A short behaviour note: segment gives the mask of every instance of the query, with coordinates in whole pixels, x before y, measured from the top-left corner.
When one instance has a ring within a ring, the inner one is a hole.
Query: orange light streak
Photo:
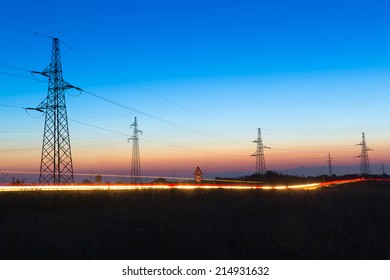
[[[362,178],[359,178],[355,179],[339,180],[333,181],[320,183],[321,187],[325,187],[334,185],[338,185],[342,184],[351,183],[361,182],[371,180],[369,179]],[[381,180],[383,180],[382,178]]]
[[[286,185],[271,186],[253,185],[181,185],[177,184],[161,185],[150,184],[130,185],[66,185],[60,186],[48,185],[44,186],[36,185],[10,186],[0,186],[0,192],[11,192],[34,191],[120,191],[143,190],[153,190],[176,189],[184,190],[205,189],[221,189],[244,190],[251,190],[255,189],[268,190],[294,190],[298,189],[307,190],[314,190],[323,187],[329,187],[343,184],[367,181],[390,181],[386,179],[373,179],[357,178],[359,179],[341,180],[326,182],[295,185],[288,186]]]
[[[270,190],[274,189],[275,190],[296,189],[301,188],[299,189],[313,188],[313,186],[319,186],[319,182],[315,184],[313,184],[290,186],[259,186],[237,185],[145,185],[81,185],[47,186],[32,185],[14,186],[0,186],[0,192],[7,192],[30,191],[96,191],[112,191],[135,190],[142,190],[153,189],[157,190],[168,189],[195,190],[193,189],[225,189],[246,190],[255,189]]]

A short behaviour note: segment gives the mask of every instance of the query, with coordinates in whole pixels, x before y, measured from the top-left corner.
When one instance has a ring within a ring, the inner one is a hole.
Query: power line
[[[212,134],[206,132],[197,131],[179,124],[175,124],[174,122],[166,121],[160,118],[156,117],[152,115],[119,103],[85,90],[82,91],[105,101],[121,107],[125,109],[145,116],[164,123],[195,133],[200,134],[204,136],[211,137]],[[292,133],[313,132],[313,130],[301,131],[293,131],[273,129],[268,128],[262,130],[266,130],[287,133]],[[3,72],[0,71],[0,74],[4,74],[25,79],[35,80],[39,82],[46,83],[46,82],[35,78],[31,78],[14,74]],[[27,71],[33,74],[38,72],[22,68],[12,66],[3,64],[0,64],[0,66],[3,66],[11,68],[20,70]],[[245,144],[232,141],[227,141],[226,138],[215,134],[215,136],[211,138],[213,138],[227,142],[243,145]],[[322,131],[314,131],[317,133],[329,133],[329,131],[320,130]],[[72,96],[76,97],[80,95],[75,95],[69,94]],[[336,132],[339,133],[339,131]]]
[[[7,107],[11,108],[24,109],[28,116],[32,118],[40,118],[44,115],[43,114],[40,116],[33,116],[27,111],[32,110],[34,110],[42,112],[41,110],[34,108],[25,107],[13,105],[4,104],[0,104],[1,107]]]
[[[156,141],[145,138],[143,138],[143,141],[151,142],[154,143],[166,146],[177,148],[190,151],[199,152],[209,154],[224,156],[233,156],[229,154],[229,155],[221,153],[207,151],[190,148],[176,145],[172,144],[169,144]],[[235,155],[242,157],[247,155]]]
[[[217,119],[198,112],[194,110],[180,104],[170,99],[158,94],[142,85],[117,72],[87,55],[71,46],[71,45],[61,40],[62,45],[63,44],[80,55],[86,58],[91,61],[95,64],[110,72],[116,76],[129,82],[133,84],[139,88],[150,94],[176,106],[180,108],[207,119],[211,120],[231,126],[240,127],[244,127],[244,126],[233,124],[220,120]]]
[[[130,107],[126,105],[117,102],[88,91],[81,89],[84,92],[102,100],[122,108],[136,113],[157,121],[170,125],[177,128],[197,134],[222,141],[246,146],[245,144],[233,141],[227,140],[226,137],[221,136],[203,131],[199,130],[193,129],[189,127],[170,121],[155,116]]]
[[[23,71],[31,72],[30,70],[18,67],[12,66],[5,64],[0,64],[1,67],[9,68]]]
[[[0,73],[7,75],[21,78],[26,79],[34,80],[39,82],[46,83],[46,81],[43,81],[38,79],[34,77],[34,74],[38,74],[36,73],[38,72],[27,69],[19,67],[13,66],[6,64],[0,64],[0,67],[2,67],[17,70],[24,71],[29,73],[33,76],[31,77],[27,77],[16,74],[11,73],[2,71]]]
[[[19,149],[0,149],[1,152],[17,152],[26,151],[30,151],[41,150],[38,148],[21,148],[23,149],[17,148]]]
[[[68,118],[68,120],[73,122],[81,124],[94,128],[101,130],[102,130],[116,134],[123,136],[129,136],[131,135],[119,132],[104,128],[90,124],[80,121],[75,120],[70,118]]]
[[[151,138],[142,138],[143,141],[149,142],[165,146],[181,149],[191,151],[217,155],[224,156],[232,156],[230,155],[225,155],[227,154],[213,152],[195,149],[177,145],[165,143],[150,139]],[[116,134],[129,137],[131,135],[120,132],[105,128],[87,123],[69,118],[68,119],[69,121],[81,124],[87,126],[97,129]],[[236,155],[242,157],[247,155]]]
[[[227,141],[225,138],[201,131],[192,129],[188,127],[169,121],[153,116],[153,115],[142,112],[108,99],[97,95],[87,91],[83,91],[89,94],[121,107],[138,113],[161,122],[165,123],[184,130],[194,133],[209,137],[227,142],[233,142],[231,141]],[[95,60],[81,52],[75,49],[71,46],[63,41],[60,41],[65,45],[76,52],[92,61],[96,64],[102,67],[111,72],[117,76],[121,78],[131,82],[142,89],[151,94],[190,112],[194,113],[206,118],[221,122],[221,121],[215,119],[199,113],[186,107],[181,105],[150,90],[143,86],[128,79],[128,78],[109,68]],[[5,23],[6,22],[0,22],[1,23],[10,27],[18,29],[23,31],[32,33],[38,35],[54,39],[53,36],[51,36],[28,29],[13,25]],[[31,73],[35,72],[25,69],[2,64],[3,67],[6,67],[19,70],[27,71]],[[27,79],[36,80],[36,79],[8,73],[4,72],[0,72],[4,74]],[[224,122],[222,123],[229,124]]]
[[[177,103],[167,98],[162,96],[140,84],[133,81],[108,67],[73,47],[69,44],[63,41],[64,40],[59,40],[62,44],[66,46],[80,55],[86,58],[94,63],[99,66],[110,72],[118,77],[127,81],[142,89],[150,94],[159,98],[176,106],[193,113],[208,119],[223,123],[225,124],[232,125],[232,124],[215,119],[200,113],[180,104]],[[57,37],[55,37],[29,29],[11,24],[1,21],[0,20],[0,24],[16,29],[26,32],[45,37],[53,39]]]
[[[64,41],[59,39],[59,42],[66,46],[73,51],[93,62],[95,64],[101,67],[115,75],[120,78],[132,83],[136,86],[153,95],[163,100],[183,109],[203,117],[208,119],[228,125],[238,127],[242,127],[249,128],[246,126],[244,126],[233,124],[213,118],[198,112],[180,104],[171,100],[170,99],[160,95],[153,91],[140,84],[135,82],[127,77],[110,68],[82,52],[76,49],[72,46]],[[54,39],[55,37],[42,33],[29,29],[18,26],[1,21],[0,20],[0,24],[1,24],[17,29],[37,35],[49,38]],[[35,72],[26,69],[0,64],[1,65],[15,69],[27,71],[33,73]],[[21,76],[13,74],[6,73],[4,72],[0,72],[4,74],[22,78],[36,80],[36,79]],[[223,138],[221,137],[218,139],[220,140]],[[132,111],[136,111],[133,108]],[[183,125],[181,128],[184,129]],[[44,82],[43,80],[39,82]],[[150,117],[151,115],[147,116]]]
[[[4,104],[0,104],[1,107],[6,107],[15,108],[22,109],[26,109],[26,107],[24,107],[13,105]]]
[[[90,95],[117,106],[155,120],[172,126],[177,128],[197,134],[204,136],[222,141],[241,145],[245,145],[245,144],[230,140],[227,140],[227,137],[214,134],[199,130],[193,129],[189,127],[170,121],[161,118],[142,111],[138,110],[117,102],[88,91],[79,88],[73,87]],[[33,80],[41,82],[46,83],[45,81],[41,81],[37,79],[22,76],[3,72],[0,71],[2,73],[13,76],[21,78]],[[9,67],[22,70],[27,71],[33,74],[40,74],[40,72],[32,71],[25,69],[11,66],[7,65]],[[26,109],[32,109],[31,107]]]
[[[25,79],[32,80],[44,83],[47,83],[45,82],[32,77],[27,77],[16,74],[8,73],[9,72],[0,71],[0,74],[11,76]]]
[[[46,34],[34,31],[30,29],[29,29],[19,26],[11,24],[1,21],[0,20],[0,24],[2,24],[9,27],[16,29],[36,35],[49,38],[52,39],[54,39],[54,37]]]

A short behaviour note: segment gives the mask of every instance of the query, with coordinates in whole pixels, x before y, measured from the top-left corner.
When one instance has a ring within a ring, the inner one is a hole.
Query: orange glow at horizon
[[[254,171],[255,158],[250,156],[256,147],[247,148],[233,148],[229,150],[224,147],[208,153],[199,153],[192,151],[176,149],[172,147],[155,149],[149,150],[147,145],[141,149],[141,169],[149,174],[157,173],[170,174],[190,174],[198,164],[207,173],[245,172],[251,175]],[[333,166],[354,165],[360,164],[359,159],[355,158],[360,152],[359,148],[353,144],[348,146],[342,146],[331,148],[331,146],[300,146],[294,147],[276,146],[265,153],[266,164],[268,170],[274,170],[293,169],[301,166],[310,167],[327,165],[326,157],[329,151],[333,159]],[[131,143],[125,143],[115,146],[106,146],[76,147],[72,148],[73,164],[74,170],[80,172],[91,171],[99,173],[116,170],[131,170]],[[38,146],[38,149],[25,151],[21,150],[6,152],[2,155],[2,162],[0,168],[4,170],[39,170],[40,162],[40,150]],[[370,160],[372,164],[386,163],[388,157],[386,148],[374,146],[374,150],[370,155]]]

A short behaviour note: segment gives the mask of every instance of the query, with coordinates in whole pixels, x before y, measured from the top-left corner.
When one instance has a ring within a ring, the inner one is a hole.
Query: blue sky
[[[85,93],[78,96],[76,91],[67,92],[67,104],[75,172],[127,172],[130,168],[131,143],[127,143],[127,136],[131,136],[130,125],[136,115],[143,134],[140,140],[141,166],[145,175],[192,176],[193,169],[199,165],[210,174],[237,171],[250,173],[254,171],[254,158],[248,157],[257,149],[251,141],[257,137],[257,127],[262,128],[263,142],[273,149],[266,152],[267,167],[274,170],[305,166],[325,166],[327,153],[331,152],[335,165],[360,164],[354,157],[360,152],[356,144],[361,141],[361,133],[365,131],[367,143],[375,150],[369,154],[371,162],[390,164],[389,133],[390,45],[389,1],[114,1],[7,1],[0,3],[0,64],[33,70],[43,70],[50,63],[51,39],[22,29],[57,37],[66,44],[60,44],[64,79],[81,88],[148,114],[175,123],[170,125],[105,102]],[[37,114],[28,115],[21,109],[1,107],[0,169],[38,171],[44,119]],[[37,106],[47,95],[47,85],[41,77],[32,77],[28,72],[0,66],[0,71],[41,80],[37,81],[0,74],[0,103],[22,106]],[[114,133],[84,125],[80,122],[119,132]],[[201,134],[188,131],[201,129]]]

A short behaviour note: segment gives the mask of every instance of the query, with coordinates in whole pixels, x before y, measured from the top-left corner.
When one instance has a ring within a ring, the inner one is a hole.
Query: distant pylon
[[[129,138],[128,141],[133,139],[132,154],[131,177],[131,182],[133,183],[137,183],[141,182],[141,172],[140,159],[139,144],[139,140],[138,133],[142,133],[142,131],[138,129],[137,120],[136,116],[134,122],[130,127],[133,128],[133,137]]]
[[[250,156],[256,156],[256,174],[264,175],[266,171],[266,167],[264,153],[264,149],[272,149],[262,144],[261,130],[262,129],[258,128],[258,135],[257,139],[252,142],[257,143],[257,149],[255,153]]]
[[[45,68],[42,72],[32,72],[49,78],[47,97],[34,109],[45,113],[45,121],[41,160],[39,183],[42,184],[55,184],[53,185],[72,183],[74,182],[70,141],[64,90],[72,88],[80,89],[71,85],[63,80],[59,44],[59,40],[54,37],[52,48],[51,62],[49,66]]]
[[[331,176],[333,175],[332,164],[332,158],[329,152],[328,157],[328,175]]]
[[[365,135],[366,134],[362,133],[362,142],[358,144],[357,145],[357,146],[361,146],[361,154],[355,157],[359,157],[361,160],[361,168],[360,166],[361,175],[370,175],[371,173],[369,159],[368,155],[368,151],[372,151],[372,149],[368,148],[366,144]]]

